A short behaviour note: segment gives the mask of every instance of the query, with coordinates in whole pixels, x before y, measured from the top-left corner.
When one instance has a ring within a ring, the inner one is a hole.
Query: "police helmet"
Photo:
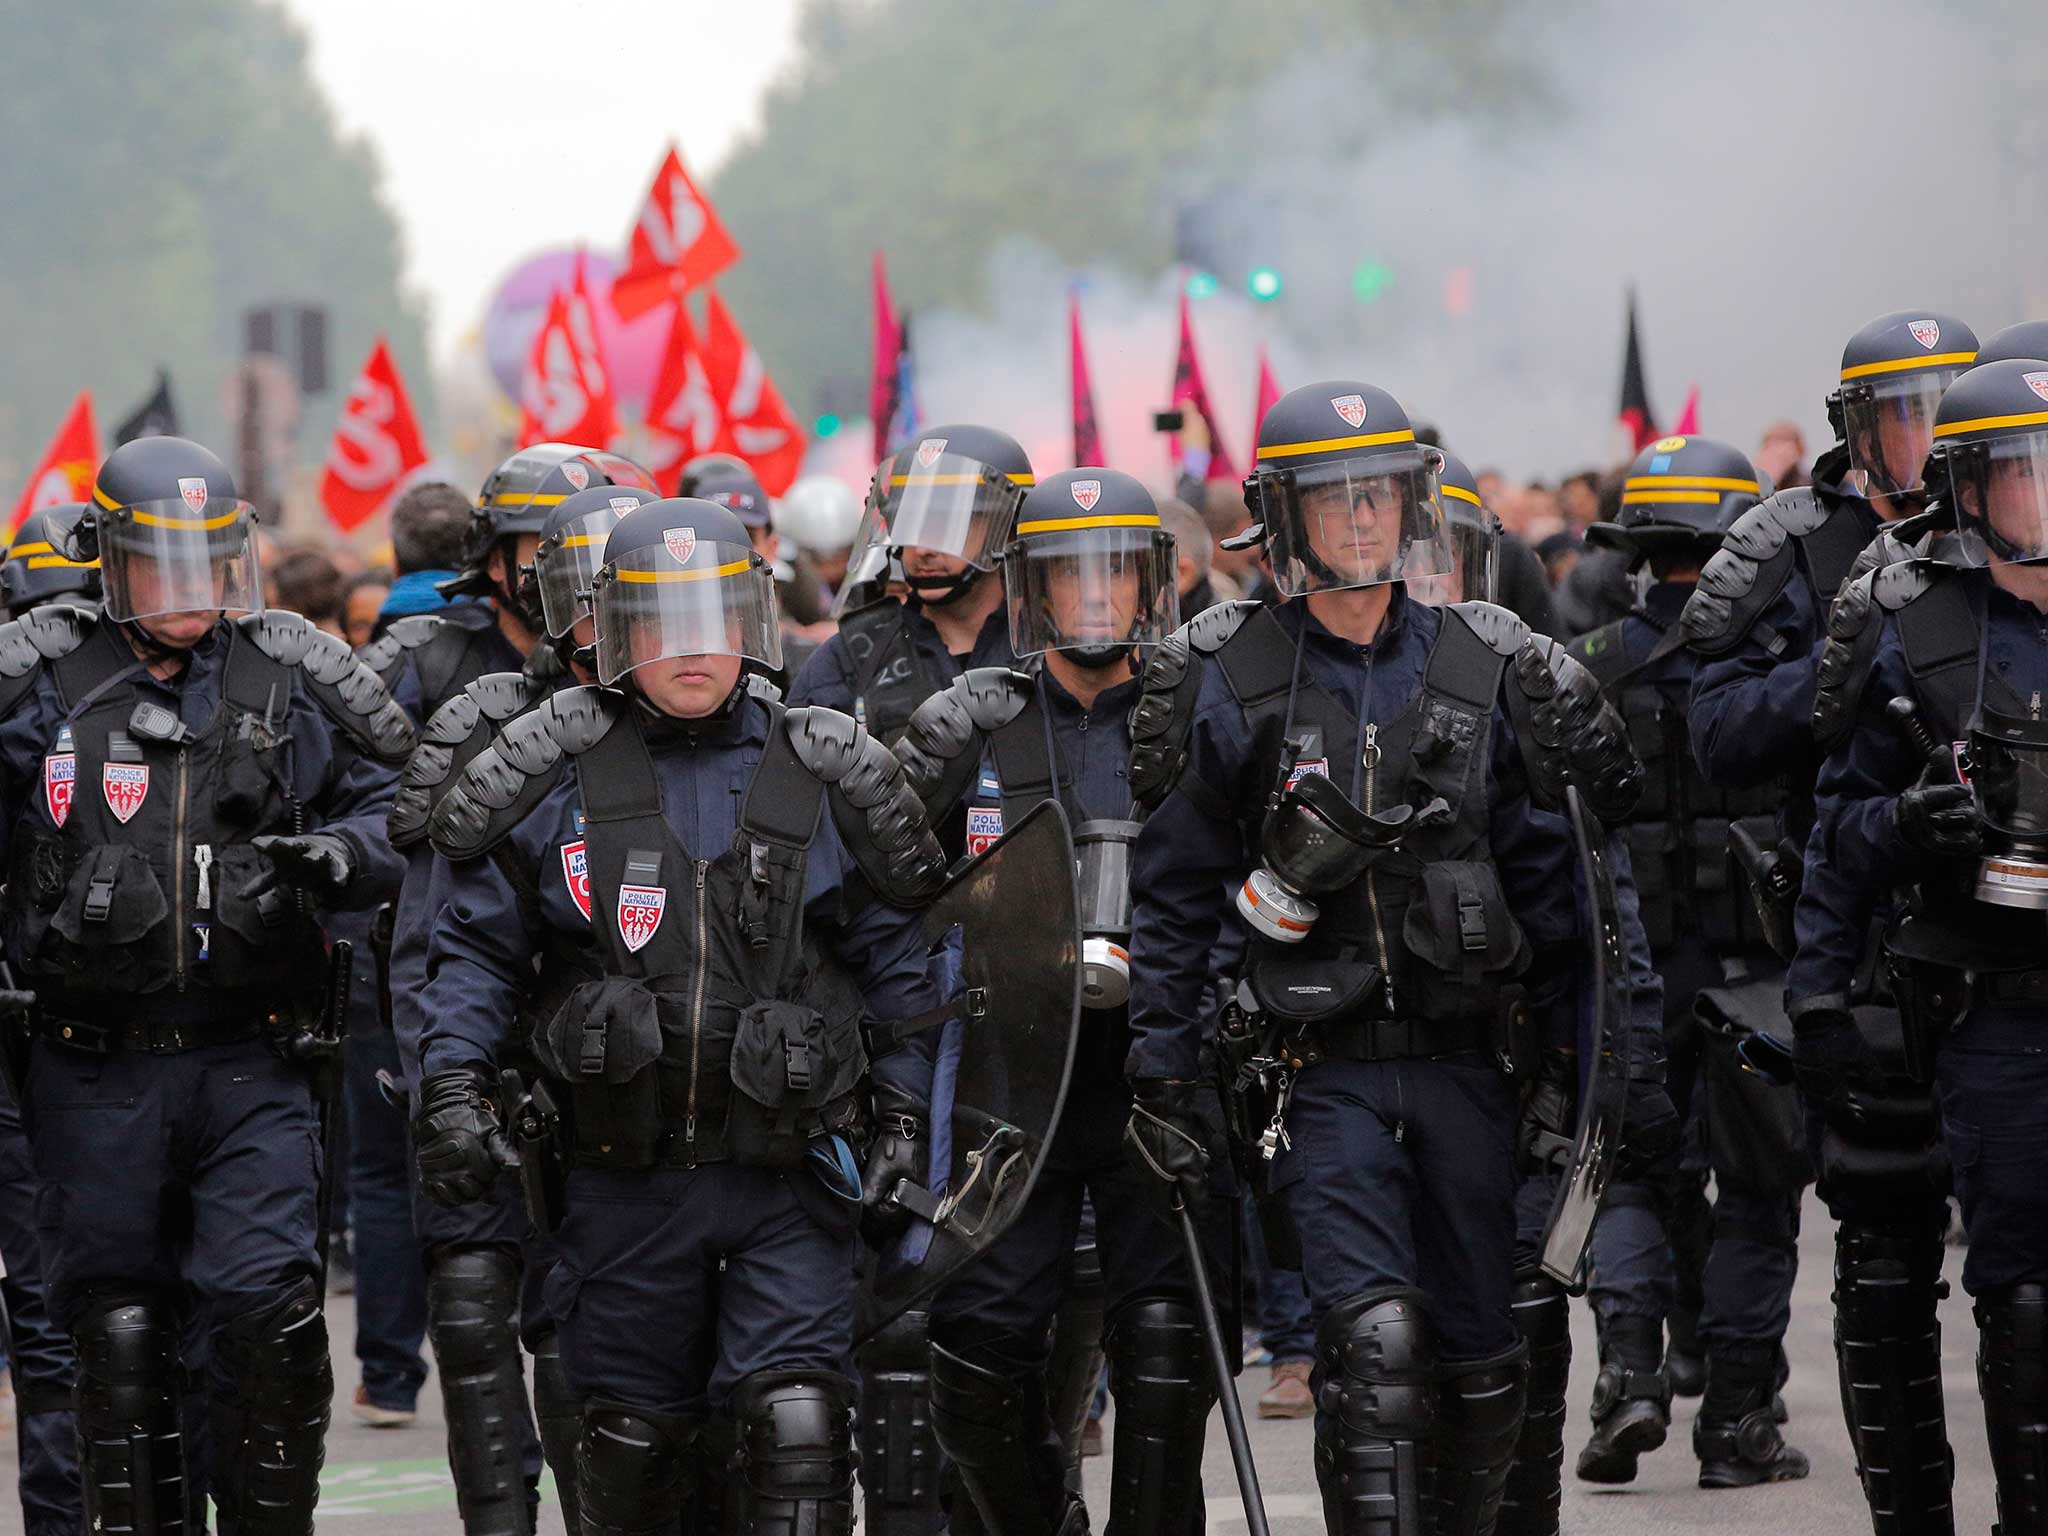
[[[2048,561],[2048,361],[2010,359],[1977,367],[1957,379],[1942,398],[1933,423],[1934,447],[1929,459],[1930,490],[1954,510],[1962,560],[1973,565]]]
[[[862,503],[853,490],[833,475],[816,474],[795,481],[776,509],[777,529],[802,551],[822,555],[850,553],[862,519]]]
[[[1156,644],[1179,625],[1176,542],[1162,524],[1153,496],[1133,477],[1107,468],[1083,467],[1051,477],[1026,493],[1017,512],[1016,535],[1002,554],[1012,649],[1019,658],[1059,650],[1085,667],[1104,667],[1128,656],[1133,645]]]
[[[1742,513],[1757,505],[1765,492],[1757,471],[1742,452],[1722,442],[1698,435],[1675,435],[1659,439],[1640,452],[1626,471],[1617,521],[1591,524],[1584,535],[1588,545],[1619,551],[1629,557],[1632,567],[1652,558],[1701,564],[1719,548],[1724,535]]]
[[[1977,339],[1960,319],[1934,311],[1900,311],[1874,319],[1853,335],[1843,350],[1839,388],[1828,397],[1830,423],[1848,448],[1852,467],[1864,472],[1868,491],[1889,497],[1921,488],[1924,462],[1931,443],[1931,424],[1942,392],[1977,359]]]
[[[990,572],[1011,535],[1018,504],[1035,479],[1027,454],[1014,438],[998,430],[968,423],[936,426],[907,441],[878,469],[874,493],[855,545],[852,569],[862,573],[881,566],[869,552],[882,549],[903,565],[907,585],[925,602],[943,604],[962,596],[980,575]],[[949,573],[917,569],[919,561],[902,559],[905,551],[929,551],[963,563],[960,571]]]
[[[1246,503],[1266,544],[1276,585],[1288,598],[1316,591],[1368,587],[1420,575],[1445,575],[1448,563],[1438,491],[1442,451],[1419,442],[1404,408],[1387,392],[1355,380],[1332,380],[1292,390],[1270,407],[1260,426],[1253,473],[1245,482]]]
[[[632,459],[600,449],[550,442],[523,448],[501,463],[484,482],[473,511],[460,575],[440,587],[447,596],[470,594],[512,601],[529,628],[539,629],[542,617],[515,593],[502,592],[487,572],[490,556],[503,540],[540,532],[549,511],[568,497],[593,486],[617,485],[659,492],[651,475]]]
[[[1414,575],[1408,581],[1409,594],[1419,601],[1435,605],[1446,605],[1466,600],[1497,601],[1499,548],[1504,528],[1498,518],[1482,502],[1475,477],[1463,460],[1444,450],[1438,480],[1439,506],[1448,554],[1442,574]]]
[[[0,566],[0,601],[14,617],[47,602],[63,597],[81,605],[98,604],[101,592],[100,566],[98,560],[75,560],[66,555],[55,543],[57,527],[75,527],[90,510],[83,503],[67,503],[30,512],[19,526]]]
[[[558,640],[569,634],[577,621],[589,615],[591,582],[604,554],[607,537],[614,526],[640,506],[662,499],[654,491],[634,486],[608,485],[587,487],[551,507],[542,525],[533,568],[547,635]]]
[[[772,670],[782,665],[778,609],[770,566],[753,547],[745,527],[730,509],[699,498],[671,498],[647,502],[621,518],[606,538],[603,563],[592,580],[591,607],[597,633],[596,664],[601,682],[612,685],[640,666],[666,658],[723,654],[749,658]]]
[[[1976,366],[2014,359],[2048,360],[2048,320],[2020,322],[2006,327],[1985,340],[1977,350]]]
[[[773,522],[773,503],[750,466],[734,455],[720,452],[701,455],[685,463],[680,474],[678,496],[709,500],[725,506],[739,517],[742,523],[751,529],[771,526]]]
[[[53,516],[46,525],[59,533],[52,541],[66,558],[79,561],[100,560],[106,614],[119,622],[178,612],[259,611],[263,606],[253,507],[240,497],[227,466],[207,448],[178,436],[141,438],[117,447],[102,463],[94,481],[92,505],[67,528],[66,519]]]

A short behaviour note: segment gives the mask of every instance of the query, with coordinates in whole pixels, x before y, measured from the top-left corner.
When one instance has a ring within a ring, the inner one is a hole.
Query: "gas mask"
[[[1112,1010],[1127,1002],[1130,988],[1128,949],[1131,928],[1130,859],[1141,823],[1124,820],[1092,820],[1078,824],[1073,833],[1078,879],[1080,925],[1083,937],[1081,988],[1084,1008]]]
[[[1981,707],[1968,729],[1967,770],[1982,821],[1985,849],[1974,884],[1976,898],[1994,905],[2048,911],[2048,722],[2003,714]]]
[[[1260,838],[1264,864],[1247,879],[1236,897],[1237,910],[1256,932],[1280,943],[1302,943],[1321,914],[1312,897],[1342,890],[1361,877],[1376,859],[1399,844],[1416,812],[1410,804],[1399,804],[1369,816],[1359,809],[1322,773],[1305,773],[1286,790],[1267,813]]]

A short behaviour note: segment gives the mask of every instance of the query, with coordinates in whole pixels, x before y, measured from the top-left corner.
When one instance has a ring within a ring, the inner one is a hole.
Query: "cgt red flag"
[[[1639,451],[1661,435],[1648,394],[1638,330],[1635,294],[1632,288],[1628,292],[1626,342],[1618,417],[1622,428],[1631,435],[1632,451]]]
[[[627,268],[613,281],[613,309],[626,322],[705,283],[737,261],[741,252],[718,218],[714,208],[689,175],[672,145],[655,178],[631,238]]]
[[[645,425],[648,447],[645,463],[661,487],[673,494],[683,465],[701,453],[712,451],[723,435],[723,417],[711,387],[705,361],[685,304],[677,303],[672,311],[674,316],[660,372],[648,406]]]
[[[329,517],[341,532],[349,533],[380,510],[410,473],[428,461],[417,419],[384,337],[379,336],[352,387],[328,452],[319,494]]]
[[[1264,416],[1279,399],[1282,392],[1272,371],[1265,345],[1261,343],[1258,353],[1258,372],[1254,427],[1251,440],[1253,457],[1257,457],[1258,434],[1262,428]]]
[[[1096,415],[1082,331],[1079,292],[1074,290],[1070,295],[1070,363],[1074,456],[1076,466],[1106,466]]]
[[[883,253],[877,249],[872,257],[872,279],[874,320],[869,413],[873,428],[873,454],[877,463],[888,452],[890,427],[897,413],[902,351],[905,343],[904,329],[895,313],[887,279]]]
[[[98,440],[89,390],[82,390],[30,476],[14,508],[8,524],[10,535],[31,512],[53,505],[90,500],[99,456]]]
[[[1207,480],[1233,480],[1237,478],[1218,428],[1195,348],[1188,299],[1183,286],[1179,306],[1179,338],[1171,405],[1177,409],[1192,405],[1204,422],[1209,440],[1209,457],[1204,476]],[[1177,434],[1170,440],[1173,460],[1177,468],[1184,463],[1181,442]]]
[[[618,427],[607,373],[598,355],[586,301],[575,303],[572,290],[554,293],[543,324],[536,333],[521,385],[522,412],[518,440],[521,447],[544,441],[558,441],[600,447],[608,446]],[[577,312],[582,313],[582,326],[576,323]]]
[[[725,423],[720,447],[746,460],[770,497],[784,495],[797,476],[808,444],[798,422],[786,406],[755,349],[745,339],[715,291],[708,298],[704,360],[712,397],[717,402]]]

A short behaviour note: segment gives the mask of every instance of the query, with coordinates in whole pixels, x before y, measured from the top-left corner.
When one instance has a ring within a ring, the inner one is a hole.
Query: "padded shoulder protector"
[[[1527,623],[1510,610],[1495,604],[1473,600],[1451,605],[1449,611],[1458,615],[1475,634],[1500,656],[1510,658],[1516,657],[1531,634]]]
[[[408,848],[428,836],[430,814],[453,776],[458,755],[481,730],[487,734],[530,707],[536,689],[522,672],[502,672],[478,678],[434,712],[421,731],[421,739],[409,758],[389,814],[388,835],[394,847]]]
[[[1644,788],[1645,771],[1624,723],[1592,672],[1554,639],[1530,633],[1516,652],[1510,675],[1517,699],[1511,704],[1534,804],[1561,815],[1565,808],[1564,785],[1576,784],[1593,813],[1610,826],[1626,818],[1635,808]]]
[[[1725,536],[1720,549],[1707,561],[1681,620],[1690,646],[1702,655],[1717,656],[1733,652],[1789,581],[1795,562],[1794,540],[1817,531],[1831,514],[1810,487],[1793,487],[1777,493],[1741,515]]]
[[[1875,590],[1880,574],[1895,568],[1888,566],[1868,570],[1852,578],[1838,595],[1828,614],[1828,636],[1816,665],[1816,689],[1812,721],[1816,738],[1823,750],[1830,750],[1844,739],[1855,719],[1873,667],[1882,626]]]
[[[60,602],[33,609],[0,627],[0,718],[4,718],[31,691],[44,663],[70,654],[90,635],[98,620],[93,613]]]
[[[534,809],[558,779],[565,758],[581,754],[602,740],[628,707],[622,693],[599,687],[579,687],[557,691],[538,707],[509,721],[490,745],[474,759],[433,808],[427,829],[435,850],[450,859],[474,858],[492,850]]]
[[[893,906],[917,907],[933,899],[945,882],[946,860],[921,803],[900,762],[886,745],[847,715],[820,705],[784,711],[781,724],[802,766],[828,786],[828,799],[843,842],[878,894]]]
[[[1177,785],[1187,762],[1186,740],[1192,727],[1202,671],[1196,660],[1216,654],[1264,606],[1251,600],[1216,604],[1187,621],[1154,649],[1142,672],[1140,694],[1131,718],[1132,747],[1129,780],[1136,805],[1148,811],[1162,803]]]
[[[965,777],[974,771],[985,735],[1011,722],[1024,711],[1033,696],[1033,682],[1028,673],[1000,667],[970,669],[924,701],[914,711],[895,752],[920,800],[934,813],[950,807],[965,789]]]
[[[273,661],[298,671],[321,710],[369,755],[387,764],[403,764],[417,742],[417,732],[410,718],[395,701],[383,681],[341,639],[317,628],[301,615],[267,609],[235,621],[245,637]]]
[[[445,620],[433,614],[415,614],[392,620],[383,634],[356,653],[359,659],[389,685],[394,681],[396,673],[406,654],[431,640],[445,624]]]
[[[779,705],[784,702],[784,691],[769,677],[757,672],[750,672],[745,675],[744,685],[748,695],[766,704]]]

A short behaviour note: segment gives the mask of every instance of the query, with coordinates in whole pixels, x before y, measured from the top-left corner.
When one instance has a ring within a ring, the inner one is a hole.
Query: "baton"
[[[1200,1240],[1186,1202],[1176,1190],[1174,1201],[1186,1250],[1212,1371],[1215,1376],[1233,1463],[1250,1536],[1270,1536],[1270,1530],[1229,1357],[1226,1353],[1218,1314],[1212,1294]]]

